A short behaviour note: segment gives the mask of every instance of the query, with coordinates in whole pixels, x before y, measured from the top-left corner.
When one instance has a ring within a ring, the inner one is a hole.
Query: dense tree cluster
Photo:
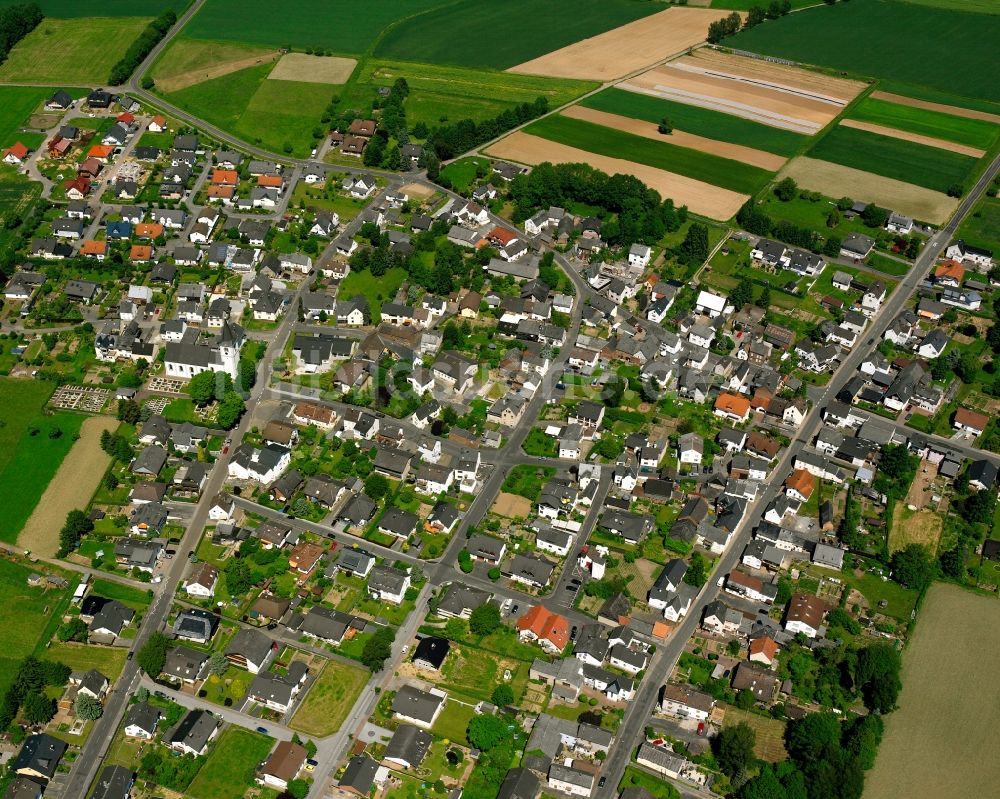
[[[136,661],[140,668],[151,678],[155,678],[162,672],[166,662],[166,657],[171,645],[171,640],[161,632],[157,631],[151,634],[149,638],[137,652]]]
[[[44,689],[48,686],[62,686],[67,682],[71,670],[63,664],[55,661],[45,661],[29,656],[20,663],[15,674],[0,703],[0,730],[6,730],[15,719],[19,711],[23,708],[26,720],[35,723],[42,723],[51,719],[55,712],[55,703],[45,695]]]
[[[447,160],[477,147],[520,125],[546,114],[549,110],[547,98],[539,97],[533,103],[523,103],[502,112],[493,118],[478,123],[471,119],[465,119],[453,124],[443,125],[432,130],[427,141],[428,146],[440,160]]]
[[[58,556],[64,557],[77,548],[82,537],[93,531],[94,525],[88,514],[82,510],[77,509],[69,512],[65,522],[60,531],[60,545]]]
[[[584,163],[551,164],[547,162],[538,165],[529,174],[517,176],[511,183],[511,197],[515,205],[515,220],[526,219],[538,210],[556,206],[584,204],[602,209],[611,217],[604,220],[600,236],[611,245],[625,247],[638,242],[652,245],[661,240],[666,233],[676,231],[687,219],[687,207],[676,208],[671,199],[663,200],[658,193],[633,176],[618,174],[611,176]]]
[[[44,17],[41,9],[37,3],[31,3],[9,6],[0,10],[0,64],[6,59],[10,51],[17,43],[38,26]]]
[[[123,85],[153,49],[166,35],[177,19],[175,12],[171,8],[163,12],[149,24],[129,47],[125,54],[112,68],[109,78],[110,85]]]
[[[752,28],[768,19],[776,19],[787,14],[791,11],[791,0],[773,0],[766,6],[753,6],[748,10],[746,18],[741,20],[740,15],[735,12],[724,18],[713,22],[709,25],[707,40],[711,43],[715,44],[730,36],[734,35],[740,31]]]
[[[366,641],[361,654],[361,662],[373,672],[379,672],[383,667],[385,662],[391,655],[391,650],[395,635],[394,629],[390,627],[381,627],[371,638]]]

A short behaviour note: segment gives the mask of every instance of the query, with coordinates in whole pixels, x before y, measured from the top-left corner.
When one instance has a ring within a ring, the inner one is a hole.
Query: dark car
[[[574,642],[578,631],[578,627],[577,626],[573,626],[570,633],[570,640]]]
[[[519,608],[519,604],[514,604],[512,608],[511,609],[511,615],[516,614]]]
[[[598,786],[599,788],[603,788],[606,782],[607,777],[603,776],[599,778]]]
[[[256,729],[257,732],[264,734],[268,734],[268,729],[262,726],[258,726]]]

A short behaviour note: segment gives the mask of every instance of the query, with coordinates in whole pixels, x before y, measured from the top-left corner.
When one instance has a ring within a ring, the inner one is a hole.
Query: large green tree
[[[157,631],[152,633],[147,641],[139,650],[136,656],[136,661],[139,666],[148,676],[155,678],[162,672],[165,665],[167,653],[170,647],[170,640],[162,633]]]
[[[469,621],[470,631],[476,635],[488,635],[498,629],[502,623],[499,609],[493,602],[488,602],[472,611]]]
[[[754,730],[744,721],[732,726],[724,727],[713,740],[713,749],[720,769],[727,775],[731,777],[748,768],[754,761],[754,749],[756,738]]]

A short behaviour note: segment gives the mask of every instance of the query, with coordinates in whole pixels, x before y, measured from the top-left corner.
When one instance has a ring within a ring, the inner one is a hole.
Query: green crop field
[[[761,0],[712,0],[710,7],[714,9],[746,11],[756,6],[762,6],[766,7],[769,3],[762,3]],[[817,4],[817,0],[791,0],[791,9],[795,10]]]
[[[970,119],[936,111],[907,106],[868,97],[862,100],[849,114],[851,118],[910,132],[987,150],[995,144],[1000,128],[995,124],[984,120]]]
[[[17,140],[17,130],[24,126],[33,112],[51,95],[51,91],[44,88],[4,86],[0,88],[0,148],[6,148]]]
[[[96,6],[71,0],[36,0],[47,18],[76,18],[94,16],[94,11],[99,11],[100,15],[106,17],[155,17],[167,9],[173,9],[179,16],[190,4],[190,0],[104,0]],[[0,7],[22,4],[25,0],[0,0]]]
[[[574,147],[607,156],[625,159],[697,179],[738,192],[753,194],[768,181],[772,173],[732,160],[616,130],[589,122],[561,116],[550,116],[529,125],[525,132]]]
[[[1000,199],[984,197],[971,215],[967,217],[958,230],[956,237],[963,239],[972,245],[1000,252]],[[1000,535],[1000,527],[996,530]]]
[[[925,5],[915,5],[894,0],[861,0],[806,10],[759,26],[726,40],[726,46],[845,71],[856,75],[887,78],[973,98],[1000,101],[1000,83],[996,79],[996,44],[1000,37],[1000,17],[951,11]]]
[[[1000,14],[1000,7],[995,0],[906,0],[908,3],[934,7],[954,11],[963,11],[992,14]]]
[[[380,0],[368,3],[357,3],[346,0],[284,0],[278,14],[273,0],[208,0],[182,31],[185,38],[233,41],[282,47],[319,48],[345,54],[358,54],[366,51],[387,26],[443,4],[444,0]]]
[[[792,156],[808,142],[808,137],[794,132],[772,127],[717,111],[693,106],[614,88],[610,88],[582,100],[581,105],[606,112],[659,124],[666,117],[676,129],[720,141],[752,147],[779,155]]]
[[[662,5],[634,0],[579,0],[570,6],[559,3],[540,3],[535,0],[494,0],[487,4],[474,0],[458,0],[400,24],[387,31],[375,49],[376,56],[398,60],[505,69],[635,20],[663,10]]]
[[[0,81],[21,82],[88,84],[99,84],[107,81],[111,68],[123,55],[149,21],[149,17],[85,17],[70,20],[46,19],[14,47],[0,68]]]
[[[952,184],[964,184],[978,163],[977,159],[949,151],[855,129],[838,126],[819,141],[809,152],[809,156],[895,179],[945,193]]]
[[[230,42],[216,42],[179,38],[172,41],[169,46],[150,68],[149,75],[158,82],[178,78],[184,78],[194,73],[225,63],[242,62],[246,59],[261,57],[275,52],[273,48]]]
[[[560,106],[597,87],[596,82],[559,79],[486,70],[474,70],[456,67],[377,60],[366,62],[342,103],[343,107],[365,107],[373,98],[378,87],[391,85],[396,78],[406,78],[410,91],[406,104],[407,121],[411,125],[421,121],[431,126],[445,122],[470,118],[478,121],[493,117],[517,104],[534,102],[540,95],[546,97],[551,109]]]
[[[186,793],[197,799],[242,799],[253,782],[255,769],[267,756],[275,742],[272,738],[237,727],[230,727],[219,738],[205,764],[200,770]]]
[[[42,407],[53,391],[52,383],[0,377],[0,506],[5,510],[0,516],[0,540],[13,543],[72,444],[85,417],[71,413],[42,414]]]
[[[323,84],[266,79],[274,65],[267,63],[203,82],[165,95],[171,102],[244,139],[274,151],[283,152],[287,143],[291,145],[293,155],[305,157],[313,147],[312,130],[319,125],[322,112],[331,100],[333,87]]]

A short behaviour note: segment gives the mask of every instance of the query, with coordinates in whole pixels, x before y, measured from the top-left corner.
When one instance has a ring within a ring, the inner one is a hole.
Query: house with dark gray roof
[[[176,638],[203,644],[211,640],[215,630],[216,617],[204,609],[198,608],[189,608],[178,613],[172,629]]]
[[[269,637],[260,631],[246,628],[241,628],[226,647],[225,654],[228,660],[235,665],[256,674],[266,666],[277,648],[277,644]]]
[[[265,706],[270,710],[280,713],[286,713],[301,690],[308,678],[308,669],[305,663],[297,660],[292,662],[284,674],[268,671],[261,671],[252,681],[247,695],[249,699]]]
[[[56,773],[57,768],[68,747],[66,743],[50,735],[43,733],[26,738],[18,755],[14,760],[11,766],[11,770],[20,775],[46,781],[50,780]]]
[[[378,763],[366,755],[356,755],[349,761],[338,784],[339,789],[357,796],[366,798],[370,796],[379,768]]]
[[[450,644],[447,639],[433,636],[427,636],[419,641],[413,656],[413,662],[420,667],[436,671],[440,669],[450,650]]]
[[[174,647],[168,651],[163,673],[183,682],[189,684],[201,679],[208,660],[207,654],[183,645]]]
[[[416,768],[422,763],[433,741],[433,737],[427,732],[409,724],[401,724],[396,730],[386,747],[383,759],[405,769]]]
[[[101,773],[92,795],[92,799],[129,799],[131,794],[131,788],[134,783],[133,771],[119,765],[105,766]]]
[[[404,685],[397,691],[392,703],[392,711],[394,716],[402,720],[424,728],[429,728],[433,725],[446,703],[446,695],[441,691],[433,692],[424,691],[411,685]]]
[[[364,578],[367,577],[375,564],[376,556],[362,549],[352,548],[344,550],[335,564],[336,568],[350,574]]]
[[[437,613],[442,616],[448,617],[469,618],[472,611],[486,603],[491,598],[489,593],[458,582],[453,582],[448,585],[447,591],[438,604]]]
[[[371,571],[368,577],[368,591],[376,599],[399,605],[403,602],[405,595],[411,584],[410,571],[387,566],[375,566]]]
[[[205,754],[209,742],[214,739],[219,729],[219,723],[209,711],[199,709],[189,711],[169,735],[167,742],[171,748],[182,753],[198,756]]]
[[[394,507],[389,507],[378,522],[378,528],[381,532],[401,538],[405,538],[415,531],[420,519],[416,514]]]
[[[130,706],[129,710],[126,716],[124,731],[126,736],[151,740],[156,733],[159,721],[163,714],[162,710],[146,702],[142,702]]]

